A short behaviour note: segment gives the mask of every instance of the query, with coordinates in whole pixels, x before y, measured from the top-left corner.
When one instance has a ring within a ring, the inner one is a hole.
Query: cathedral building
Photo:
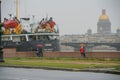
[[[102,11],[102,14],[99,18],[97,25],[97,33],[100,34],[107,34],[111,33],[111,23],[108,16],[107,17],[106,10],[104,8]]]

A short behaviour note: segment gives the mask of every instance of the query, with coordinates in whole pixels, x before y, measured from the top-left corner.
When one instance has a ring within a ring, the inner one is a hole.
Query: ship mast
[[[18,0],[16,0],[16,16],[18,20]]]

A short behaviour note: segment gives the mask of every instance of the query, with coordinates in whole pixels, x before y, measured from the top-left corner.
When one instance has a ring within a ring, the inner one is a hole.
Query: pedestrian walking
[[[82,45],[80,48],[80,53],[82,57],[83,55],[84,59],[86,56],[85,49]]]
[[[84,51],[84,58],[86,58],[86,47],[85,46],[83,47]]]
[[[37,46],[36,53],[38,57],[43,57],[43,53],[42,48],[43,45],[42,44],[38,44]]]
[[[37,47],[36,53],[38,57],[43,57],[42,47],[41,49],[41,47]]]

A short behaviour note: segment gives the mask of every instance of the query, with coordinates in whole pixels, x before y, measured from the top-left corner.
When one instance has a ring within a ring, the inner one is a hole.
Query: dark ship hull
[[[41,46],[44,52],[45,51],[60,51],[59,38],[58,39],[59,35],[56,33],[51,33],[53,34],[49,33],[50,34],[46,33],[41,33],[43,34],[28,34],[14,35],[9,35],[5,36],[7,35],[2,35],[2,46],[5,48],[16,48],[16,51],[35,51],[38,46],[39,45],[43,45]],[[34,41],[34,39],[30,40],[29,36],[40,37],[44,37],[44,39],[40,39],[39,41],[39,39],[35,39]],[[49,38],[51,36],[57,36],[53,39]],[[10,38],[13,40],[10,40],[5,40],[9,38]],[[14,40],[12,39],[16,37],[17,40]],[[18,40],[19,38],[20,36],[20,40]],[[27,38],[29,39],[24,39]]]
[[[2,44],[4,48],[16,48],[16,51],[19,51],[17,52],[22,51],[34,51],[37,47],[38,44],[42,44],[43,46],[42,45],[43,51],[59,51],[60,50],[59,41],[60,40],[48,40],[50,41],[46,40],[44,41],[34,41],[22,42],[18,42],[6,41],[2,41]]]

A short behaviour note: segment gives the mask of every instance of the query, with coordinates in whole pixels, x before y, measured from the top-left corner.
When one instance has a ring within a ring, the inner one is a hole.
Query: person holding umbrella
[[[81,57],[82,55],[85,59],[86,57],[86,50],[85,46],[87,45],[83,44],[80,44],[80,49]]]
[[[43,45],[42,44],[38,44],[37,47],[36,51],[38,51],[36,53],[38,57],[43,57],[43,53],[42,49]]]

